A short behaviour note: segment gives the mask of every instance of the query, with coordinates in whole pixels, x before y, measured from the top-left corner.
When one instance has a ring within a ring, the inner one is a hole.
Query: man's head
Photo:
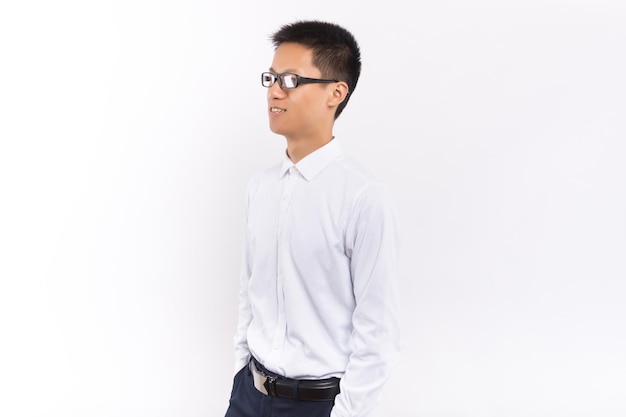
[[[313,54],[313,64],[320,69],[323,78],[344,81],[348,86],[348,94],[336,110],[335,119],[339,116],[345,107],[357,84],[361,69],[360,49],[353,35],[342,27],[332,23],[317,21],[301,21],[284,26],[274,34],[271,38],[276,48],[287,42],[297,43],[311,49]]]
[[[263,74],[263,84],[269,88],[268,101],[270,108],[270,126],[273,132],[289,137],[315,135],[315,129],[331,127],[334,120],[341,114],[357,84],[361,67],[359,46],[350,32],[335,24],[317,21],[301,21],[281,27],[271,38],[275,48],[274,60],[269,72]]]

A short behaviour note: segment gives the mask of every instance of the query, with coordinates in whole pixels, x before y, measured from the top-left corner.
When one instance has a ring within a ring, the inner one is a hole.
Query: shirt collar
[[[336,139],[333,139],[323,146],[311,153],[295,164],[290,160],[286,151],[280,170],[280,177],[284,176],[289,169],[294,166],[307,181],[310,181],[326,167],[331,162],[343,153],[341,147]]]

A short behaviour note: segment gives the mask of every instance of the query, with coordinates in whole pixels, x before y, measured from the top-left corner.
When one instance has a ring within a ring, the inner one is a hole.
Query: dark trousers
[[[329,417],[335,400],[323,401],[303,401],[291,399],[268,396],[260,392],[254,387],[253,378],[248,366],[246,366],[238,372],[234,378],[229,407],[227,410],[225,417]]]

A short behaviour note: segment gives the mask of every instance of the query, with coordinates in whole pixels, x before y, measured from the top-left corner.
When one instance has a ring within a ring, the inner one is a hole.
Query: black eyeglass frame
[[[280,89],[294,89],[303,84],[322,83],[330,83],[339,82],[339,80],[321,79],[303,77],[297,74],[291,73],[286,72],[286,73],[277,74],[270,72],[263,72],[261,75],[262,86],[266,88],[270,88],[278,81]],[[286,75],[294,76],[296,80],[295,86],[291,87],[285,86],[282,77]],[[270,75],[274,80],[270,85],[266,86],[263,81],[265,76]]]

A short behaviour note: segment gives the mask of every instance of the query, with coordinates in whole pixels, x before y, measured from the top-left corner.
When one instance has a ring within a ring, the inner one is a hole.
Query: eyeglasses
[[[319,83],[329,83],[338,82],[338,80],[319,79],[303,77],[296,74],[290,73],[275,74],[270,72],[262,72],[261,77],[262,85],[267,88],[270,88],[277,80],[280,87],[284,89],[293,89],[302,84]]]

